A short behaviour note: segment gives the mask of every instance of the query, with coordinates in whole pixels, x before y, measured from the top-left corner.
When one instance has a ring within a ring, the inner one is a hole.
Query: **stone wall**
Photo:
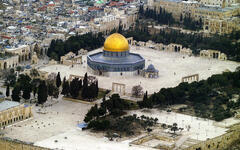
[[[240,139],[240,125],[238,125],[236,126],[231,128],[229,132],[220,136],[210,139],[206,141],[204,141],[189,147],[184,150],[220,150],[228,148],[228,147],[236,141]]]
[[[4,137],[0,138],[0,146],[1,150],[49,150],[51,149],[41,147],[35,146],[30,143],[26,143],[18,140],[14,140],[9,138],[5,138]]]

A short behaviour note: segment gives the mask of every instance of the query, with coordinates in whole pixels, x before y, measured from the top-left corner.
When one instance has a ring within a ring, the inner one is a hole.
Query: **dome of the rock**
[[[129,47],[127,39],[122,35],[118,33],[113,33],[115,34],[110,34],[112,35],[108,36],[104,43],[104,49],[105,51],[114,52],[121,52],[128,51],[129,49]]]

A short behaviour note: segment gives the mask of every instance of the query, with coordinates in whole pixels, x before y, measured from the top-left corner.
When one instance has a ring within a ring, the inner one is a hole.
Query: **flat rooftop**
[[[18,102],[5,100],[5,101],[0,102],[0,111],[3,111],[13,107],[19,106],[21,104]]]

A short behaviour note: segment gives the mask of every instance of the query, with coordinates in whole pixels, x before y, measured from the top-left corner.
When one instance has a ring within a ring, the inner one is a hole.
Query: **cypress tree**
[[[95,88],[95,97],[98,97],[99,88],[98,87],[98,81],[96,81]]]
[[[59,87],[61,86],[61,81],[60,72],[58,72],[56,79],[56,86]]]
[[[82,83],[82,79],[80,79],[79,82],[79,87],[81,90],[83,86]]]
[[[63,82],[62,86],[62,90],[61,94],[65,95],[63,96],[68,96],[69,94],[70,89],[68,88],[70,88],[68,80],[67,82],[65,76]]]
[[[50,97],[52,98],[54,91],[55,86],[51,83],[49,84],[48,85],[48,96],[52,96]]]
[[[33,87],[33,91],[34,99],[37,92],[37,87]]]
[[[48,95],[48,91],[45,81],[41,81],[41,82],[38,88],[38,103],[41,104],[45,103],[47,100]]]
[[[88,86],[88,79],[87,74],[86,72],[83,80],[82,96],[82,98],[87,99],[85,98],[89,98],[89,94],[88,91],[89,93]]]
[[[9,97],[10,92],[9,85],[8,83],[6,90],[6,97]]]
[[[31,95],[32,88],[30,83],[26,83],[23,87],[23,95],[22,96],[25,100],[30,99]]]
[[[70,84],[70,91],[69,91],[71,95],[73,98],[77,98],[79,95],[80,88],[78,87],[80,87],[78,83],[78,78],[76,78],[72,80]]]
[[[20,90],[21,92],[20,87],[19,85],[16,85],[13,90],[12,92],[12,96],[11,96],[13,101],[15,101],[20,102]]]

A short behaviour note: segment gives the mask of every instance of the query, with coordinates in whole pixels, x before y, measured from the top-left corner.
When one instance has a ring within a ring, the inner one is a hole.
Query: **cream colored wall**
[[[0,112],[0,126],[1,128],[7,126],[16,122],[19,121],[26,119],[33,116],[32,111],[31,112],[32,107],[31,106],[27,107],[26,106],[25,108],[23,103],[22,105],[20,105],[16,107],[11,108]]]
[[[231,144],[240,139],[240,126],[238,125],[235,129],[231,130],[230,131],[230,132],[212,139],[202,142],[199,143],[189,147],[184,150],[195,150],[200,148],[202,150],[220,150],[225,149],[231,145]]]
[[[19,56],[17,55],[15,56],[13,56],[6,59],[0,60],[0,69],[4,69],[4,65],[6,62],[6,69],[9,68],[15,67],[19,64],[18,59],[19,61]]]
[[[2,138],[0,138],[0,146],[1,150],[50,150],[50,149],[36,146],[30,145],[32,144],[27,144],[23,142],[19,141],[15,141],[10,139]]]

